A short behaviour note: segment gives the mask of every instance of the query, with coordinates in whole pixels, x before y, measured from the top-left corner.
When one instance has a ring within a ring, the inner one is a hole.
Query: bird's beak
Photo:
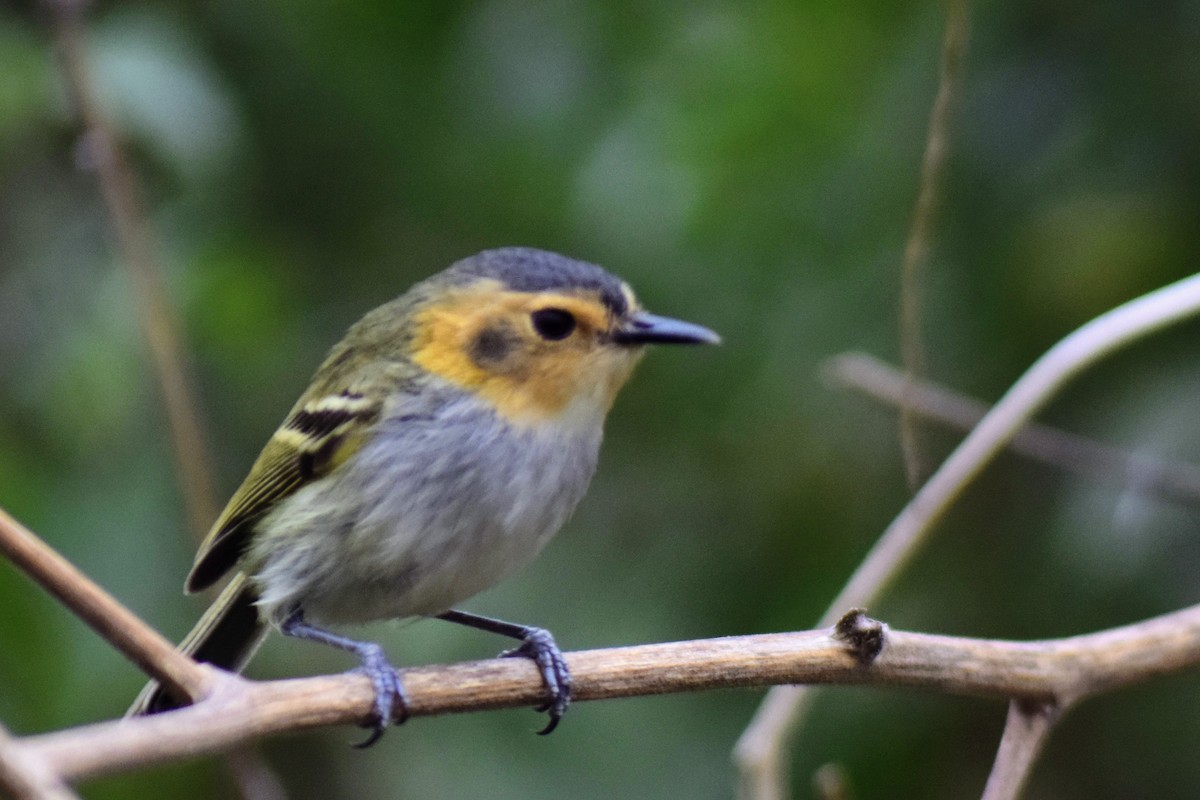
[[[719,344],[721,340],[716,333],[704,327],[687,322],[642,312],[637,312],[621,323],[620,327],[613,333],[613,340],[618,344],[630,346],[649,344]]]

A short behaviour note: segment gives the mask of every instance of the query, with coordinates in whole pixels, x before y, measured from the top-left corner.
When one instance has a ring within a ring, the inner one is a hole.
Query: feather
[[[256,523],[280,502],[306,485],[323,477],[353,454],[365,439],[366,431],[379,418],[381,404],[348,390],[299,405],[269,440],[244,481],[229,502],[200,548],[186,583],[187,592],[200,591],[210,586],[235,565],[245,551]]]

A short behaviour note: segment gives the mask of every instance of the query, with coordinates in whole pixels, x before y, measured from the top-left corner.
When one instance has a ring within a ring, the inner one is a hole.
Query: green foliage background
[[[327,348],[358,315],[460,257],[490,246],[527,243],[599,262],[628,278],[651,309],[708,324],[726,336],[722,349],[651,353],[614,411],[598,479],[574,520],[532,569],[469,604],[469,609],[550,627],[568,649],[809,627],[907,496],[892,412],[822,384],[821,361],[848,348],[896,359],[898,271],[936,79],[944,6],[927,2],[382,2],[121,2],[100,3],[90,18],[90,49],[107,108],[127,135],[187,339],[223,492],[232,490]],[[1110,306],[1194,271],[1200,251],[1200,3],[979,2],[924,296],[930,372],[950,385],[993,399],[1052,342]],[[179,592],[192,555],[160,406],[93,178],[74,165],[75,137],[42,13],[29,3],[0,10],[0,503],[166,634],[181,637],[203,605]],[[984,474],[913,567],[871,612],[898,627],[979,636],[1048,638],[1111,626],[1198,602],[1200,563],[1198,512],[1009,457]],[[365,754],[345,747],[358,732],[331,730],[268,742],[263,748],[295,798],[726,798],[734,785],[727,753],[761,695],[733,692],[579,705],[549,740],[531,735],[541,721],[527,710],[414,721]],[[797,797],[822,762],[843,763],[859,798],[978,796],[1000,733],[1005,708],[994,702],[851,687],[824,691],[794,751]],[[1032,798],[1192,798],[1200,781],[1200,680],[1193,673],[1088,703],[1058,730],[1027,794]],[[0,565],[0,722],[23,734],[119,716],[142,682],[136,671],[10,567]],[[1086,377],[1047,413],[1052,422],[1144,453],[1198,460],[1196,325],[1156,337]],[[222,797],[232,791],[219,762],[209,760],[86,784],[88,797]],[[425,622],[369,628],[402,664],[485,657],[501,645],[490,637]],[[347,668],[339,654],[275,638],[251,667],[259,678]],[[937,458],[954,443],[951,434],[928,431],[927,448]]]

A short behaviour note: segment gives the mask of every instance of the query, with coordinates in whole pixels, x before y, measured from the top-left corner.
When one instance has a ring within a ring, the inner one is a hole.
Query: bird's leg
[[[355,654],[361,660],[361,670],[369,676],[375,689],[374,720],[369,725],[372,729],[366,740],[353,746],[360,748],[369,747],[379,740],[394,715],[398,724],[402,724],[408,717],[408,699],[397,671],[389,662],[381,646],[377,643],[361,641],[342,636],[312,625],[305,621],[302,609],[296,609],[284,619],[279,628],[284,635],[322,643]]]
[[[571,675],[564,657],[550,632],[541,628],[511,623],[457,610],[452,610],[436,616],[440,619],[519,640],[521,644],[516,648],[502,652],[500,657],[524,657],[532,659],[537,665],[548,693],[548,701],[537,710],[548,712],[549,720],[546,727],[538,733],[544,735],[551,733],[558,725],[571,700]]]

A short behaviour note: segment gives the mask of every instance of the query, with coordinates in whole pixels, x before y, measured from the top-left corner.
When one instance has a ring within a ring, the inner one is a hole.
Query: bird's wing
[[[255,523],[282,501],[307,484],[324,476],[351,456],[365,441],[366,431],[381,413],[381,403],[355,391],[343,390],[300,403],[269,440],[244,481],[231,499],[201,546],[186,582],[186,591],[193,592],[207,588],[235,565],[245,550]]]

